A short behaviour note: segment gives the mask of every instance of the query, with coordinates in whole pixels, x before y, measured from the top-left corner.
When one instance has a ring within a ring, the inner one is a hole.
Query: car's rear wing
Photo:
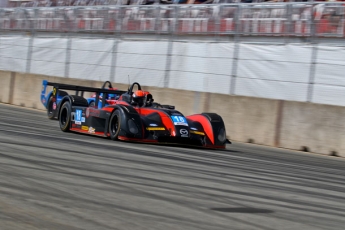
[[[102,104],[105,104],[105,98],[107,98],[109,93],[110,94],[116,94],[120,95],[126,93],[127,91],[120,90],[116,90],[100,88],[83,86],[66,84],[57,83],[51,82],[46,81],[48,80],[43,80],[42,85],[41,97],[41,101],[45,106],[51,94],[55,98],[59,96],[59,91],[62,90],[68,90],[75,91],[75,95],[80,96],[84,96],[84,92],[92,92],[96,94],[95,100],[96,106],[98,103],[100,98],[100,94],[103,94],[102,99]],[[46,92],[47,86],[53,86],[53,90],[46,96]]]

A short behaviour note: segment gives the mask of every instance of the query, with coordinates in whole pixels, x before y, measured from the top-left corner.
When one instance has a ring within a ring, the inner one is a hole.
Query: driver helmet
[[[135,103],[140,107],[141,107],[145,106],[146,102],[146,94],[145,92],[141,90],[138,90],[134,92],[133,95],[132,99],[134,103]]]

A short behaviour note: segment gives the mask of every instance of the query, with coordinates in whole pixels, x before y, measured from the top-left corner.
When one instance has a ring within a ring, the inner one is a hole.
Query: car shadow
[[[241,151],[232,150],[228,148],[233,144],[227,144],[227,148],[225,149],[221,149],[217,148],[215,149],[211,148],[207,148],[200,146],[175,143],[158,142],[154,143],[149,142],[129,141],[125,140],[127,141],[118,141],[124,143],[129,143],[135,145],[143,145],[162,146],[166,146],[179,148],[184,149],[197,149],[202,151],[206,151],[210,150],[215,151],[220,153],[223,152],[238,153]],[[110,138],[108,137],[96,135],[92,135],[85,133],[78,132],[74,132],[72,133],[78,135],[82,136],[86,136],[94,138],[97,138],[105,140],[107,139],[110,140]]]
[[[211,210],[220,212],[235,213],[274,213],[274,211],[266,209],[262,209],[246,207],[237,207],[233,208],[211,208]]]

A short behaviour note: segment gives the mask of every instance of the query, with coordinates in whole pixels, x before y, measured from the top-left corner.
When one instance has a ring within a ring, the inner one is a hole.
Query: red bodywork
[[[118,105],[116,104],[123,105],[129,105],[133,107],[138,113],[138,114],[142,116],[146,116],[153,113],[157,113],[159,114],[166,129],[170,131],[171,136],[176,136],[176,132],[175,127],[171,119],[167,114],[162,111],[148,107],[139,107],[133,106],[128,103],[122,99],[122,95],[121,95],[118,100],[112,100],[112,104],[110,105]],[[114,108],[112,107],[105,107],[101,109],[103,110],[111,112],[112,112]],[[119,136],[120,141],[121,140],[137,140],[131,138]],[[143,91],[146,96],[151,93],[147,91]],[[145,140],[148,142],[157,142],[157,140]],[[144,141],[141,138],[140,141]]]
[[[138,114],[143,117],[147,116],[153,113],[158,113],[161,119],[163,125],[165,129],[169,132],[171,137],[177,137],[177,131],[174,122],[169,115],[163,110],[158,109],[150,107],[140,107],[129,104],[128,102],[123,100],[122,94],[117,100],[107,100],[107,103],[113,106],[105,106],[100,110],[105,111],[112,113],[114,109],[114,105],[123,105],[130,106],[135,109]],[[191,121],[200,123],[203,129],[204,135],[208,138],[209,142],[207,145],[205,142],[204,148],[215,148],[222,149],[226,148],[225,145],[215,145],[214,139],[215,137],[213,131],[212,125],[209,119],[203,115],[199,114],[193,115],[184,117],[190,121]],[[155,143],[160,142],[156,139],[134,138],[119,135],[118,138],[119,140],[140,142],[151,143]],[[105,132],[94,132],[93,135],[104,136],[110,136],[109,132],[103,133]],[[88,133],[88,130],[82,130],[79,128],[73,128],[72,126],[71,130],[83,133]],[[144,91],[146,95],[151,94],[147,91]],[[142,127],[143,133],[146,127]],[[189,129],[189,126],[186,126],[186,129]],[[94,109],[99,111],[96,107]],[[97,97],[94,94],[93,97]],[[92,108],[89,109],[92,110]]]

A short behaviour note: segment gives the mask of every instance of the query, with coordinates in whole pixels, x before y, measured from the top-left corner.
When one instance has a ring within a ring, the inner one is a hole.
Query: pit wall
[[[162,88],[150,86],[147,86],[143,89],[150,91],[157,102],[164,104],[171,104],[176,106],[176,109],[187,115],[203,112],[215,112],[222,116],[226,125],[227,135],[232,141],[247,142],[252,142],[258,144],[297,150],[306,149],[311,152],[327,155],[336,153],[339,156],[345,157],[345,134],[345,107],[300,102],[296,102],[227,95],[214,93]],[[83,80],[12,72],[4,71],[0,71],[0,102],[41,110],[45,110],[40,101],[41,84],[43,79],[54,82],[95,87],[101,87],[102,81]],[[128,84],[116,84],[117,89],[127,90]]]

